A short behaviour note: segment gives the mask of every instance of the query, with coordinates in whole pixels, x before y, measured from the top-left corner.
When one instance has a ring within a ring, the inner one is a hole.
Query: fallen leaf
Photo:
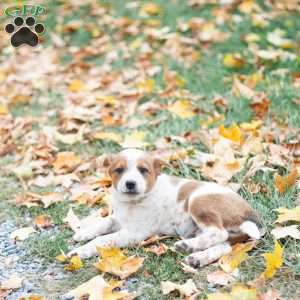
[[[259,300],[280,300],[281,298],[279,292],[275,290],[269,289],[266,293],[259,296]]]
[[[183,119],[190,118],[196,115],[190,101],[188,100],[179,100],[177,101],[168,107],[168,110],[173,113],[179,117]]]
[[[126,278],[140,269],[143,264],[144,258],[137,257],[133,256],[129,257],[126,256],[121,249],[115,248],[105,248],[97,247],[97,250],[101,257],[98,262],[93,265],[101,271],[113,274],[118,276],[122,279]]]
[[[63,195],[59,193],[54,193],[54,192],[52,193],[48,193],[40,196],[40,201],[44,204],[44,208],[47,208],[53,204],[59,202],[63,201]]]
[[[275,174],[274,181],[275,181],[275,185],[278,190],[280,193],[284,193],[287,189],[295,185],[297,180],[299,176],[298,172],[296,168],[293,168],[289,174],[285,176],[280,176],[279,174]]]
[[[278,269],[282,266],[283,260],[283,249],[280,245],[276,239],[273,252],[269,252],[262,255],[265,259],[266,264],[266,268],[264,272],[260,275],[266,279],[272,278],[275,274]]]
[[[80,80],[76,79],[74,80],[69,84],[68,89],[72,92],[79,92],[85,89],[85,84]]]
[[[67,298],[71,298],[75,300],[81,300],[87,297],[88,297],[89,300],[105,300],[103,296],[104,290],[104,288],[108,286],[108,285],[105,281],[102,276],[99,275],[92,278],[88,281],[82,284],[76,288],[70,291],[63,297]]]
[[[66,262],[69,258],[67,256],[64,252],[65,251],[60,250],[61,252],[62,253],[58,255],[54,258],[57,260],[62,263]]]
[[[117,143],[121,143],[122,139],[122,137],[116,133],[112,132],[95,132],[92,136],[94,139],[99,140],[108,140],[113,141]]]
[[[22,281],[23,283],[24,278],[20,277],[16,274],[12,274],[8,279],[1,282],[0,289],[7,290],[12,290],[20,288],[22,285]]]
[[[279,213],[277,220],[276,221],[277,223],[281,223],[289,221],[295,221],[300,222],[300,206],[297,206],[297,207],[290,209],[282,207],[281,207],[275,210]]]
[[[295,43],[291,40],[284,37],[285,33],[283,30],[276,28],[273,32],[269,32],[267,35],[267,41],[275,46],[280,47],[285,49],[289,49],[295,47]]]
[[[16,240],[22,241],[28,238],[30,234],[34,233],[35,231],[35,229],[31,226],[29,227],[24,227],[16,230],[11,233],[10,236],[11,239]]]
[[[154,3],[146,3],[142,6],[141,11],[149,15],[156,15],[160,13],[161,11],[161,7]]]
[[[54,172],[58,174],[61,174],[70,172],[74,170],[81,162],[81,158],[77,156],[74,152],[70,152],[66,151],[67,152],[62,152],[58,153],[56,158],[54,162],[53,163]]]
[[[48,228],[52,226],[53,226],[53,221],[51,217],[46,215],[41,215],[37,216],[34,220],[34,225],[38,227],[39,228]]]
[[[258,294],[255,288],[245,286],[241,285],[238,285],[233,287],[231,292],[231,296],[233,300],[257,300]]]
[[[231,68],[238,69],[242,68],[245,64],[245,61],[239,53],[226,53],[223,59],[223,63],[226,67]]]
[[[67,223],[70,228],[75,232],[77,232],[80,228],[81,224],[79,219],[74,213],[71,207],[68,212],[66,217],[62,220],[66,223]]]
[[[67,265],[63,268],[68,271],[75,271],[82,268],[83,267],[83,263],[80,257],[81,256],[75,255],[71,257],[69,262],[68,265]]]
[[[123,148],[142,148],[146,146],[148,144],[145,142],[145,138],[147,133],[143,131],[135,131],[130,134],[125,136],[124,142],[121,144]]]
[[[227,139],[228,139],[234,142],[239,143],[241,142],[242,134],[240,129],[236,124],[232,124],[230,127],[226,128],[222,124],[219,128],[219,134]]]
[[[281,227],[277,227],[272,230],[271,233],[275,238],[275,239],[279,239],[284,238],[288,236],[289,236],[295,239],[300,239],[300,232],[298,228],[298,225],[289,225],[291,226]]]
[[[159,256],[166,253],[167,252],[169,248],[163,243],[159,243],[158,245],[153,245],[147,248],[145,248],[145,252],[148,252],[153,253]]]
[[[250,105],[251,109],[254,111],[255,115],[259,118],[264,118],[268,111],[269,111],[269,107],[271,102],[262,92],[262,94],[256,95],[253,99],[252,103]]]
[[[208,283],[215,285],[226,286],[235,280],[234,276],[225,272],[221,270],[218,270],[211,273],[207,274],[207,279]]]
[[[162,281],[161,283],[161,287],[163,295],[165,295],[169,294],[174,291],[177,290],[179,291],[181,296],[188,297],[193,295],[194,294],[198,293],[198,290],[195,284],[192,279],[188,279],[185,284],[177,284],[170,281]]]
[[[45,300],[47,299],[43,296],[35,295],[30,295],[28,296],[19,298],[19,300]]]
[[[249,256],[248,256],[247,252],[248,252],[253,249],[253,248],[256,244],[255,240],[254,242],[250,242],[243,244],[236,244],[233,248],[231,253],[220,258],[219,263],[220,267],[227,273],[232,273],[243,261],[247,260]]]
[[[241,96],[247,99],[253,99],[253,98],[255,95],[255,91],[246,85],[244,84],[235,76],[233,82],[232,90],[232,94],[237,97],[239,97]]]

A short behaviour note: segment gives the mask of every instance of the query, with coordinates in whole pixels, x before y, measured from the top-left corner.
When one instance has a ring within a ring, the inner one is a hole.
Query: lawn
[[[293,209],[300,205],[299,183],[300,165],[300,7],[297,1],[214,0],[96,1],[38,1],[47,8],[47,13],[38,17],[38,21],[45,25],[45,32],[39,37],[40,43],[37,47],[23,46],[15,48],[10,45],[10,36],[3,29],[0,33],[0,276],[0,283],[17,272],[32,288],[0,290],[0,298],[12,300],[33,294],[55,299],[100,273],[93,265],[97,258],[86,260],[83,267],[72,272],[64,270],[64,264],[55,259],[58,255],[74,248],[73,233],[64,220],[71,207],[79,219],[99,209],[106,213],[110,193],[105,182],[106,176],[99,163],[104,154],[115,153],[125,147],[138,147],[153,151],[170,163],[165,172],[181,177],[210,180],[233,187],[252,205],[261,217],[265,235],[249,253],[249,257],[239,264],[234,282],[222,286],[207,281],[207,275],[221,269],[218,262],[194,273],[186,272],[181,264],[185,255],[173,251],[174,237],[153,244],[168,246],[168,252],[159,255],[147,251],[146,247],[126,249],[127,254],[145,258],[143,266],[122,283],[131,292],[139,293],[138,299],[181,299],[178,292],[162,295],[161,281],[170,281],[181,284],[192,278],[198,289],[197,297],[188,299],[205,299],[213,293],[231,291],[238,282],[245,288],[251,286],[258,294],[273,293],[273,297],[223,298],[216,295],[208,299],[300,299],[300,235],[277,237],[279,245],[283,249],[282,264],[270,278],[257,282],[267,265],[262,254],[273,251],[276,238],[271,231],[278,225],[278,208],[290,208],[286,221],[279,222],[283,226],[299,224],[300,218]],[[16,229],[33,226],[36,231],[14,246],[9,235]],[[39,216],[49,216],[51,226],[36,224]],[[3,15],[0,20],[3,26],[14,19]],[[0,6],[3,10],[11,5],[11,1],[3,1]],[[104,277],[106,281],[119,278],[105,273]]]

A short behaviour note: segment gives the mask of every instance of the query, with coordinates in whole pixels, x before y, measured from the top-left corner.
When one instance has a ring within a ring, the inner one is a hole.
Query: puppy
[[[112,202],[113,214],[107,217],[96,219],[92,225],[79,231],[73,238],[78,241],[93,240],[69,253],[71,255],[75,253],[84,258],[96,255],[96,246],[126,247],[136,245],[155,234],[160,235],[179,236],[183,239],[175,243],[175,248],[180,251],[187,252],[186,262],[193,267],[198,267],[206,265],[229,253],[232,244],[249,239],[260,239],[260,232],[258,227],[259,221],[257,215],[245,200],[229,188],[210,182],[204,182],[170,176],[161,173],[161,169],[164,163],[160,160],[138,149],[126,149],[116,155],[111,155],[104,160],[104,166],[108,168],[108,172],[112,179]]]

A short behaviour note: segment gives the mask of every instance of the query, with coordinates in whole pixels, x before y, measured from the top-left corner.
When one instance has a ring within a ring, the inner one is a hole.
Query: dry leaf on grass
[[[245,61],[242,56],[238,53],[228,53],[224,55],[223,62],[224,65],[229,68],[238,69],[242,68],[245,64]]]
[[[279,213],[279,214],[276,221],[278,223],[283,223],[289,221],[293,221],[300,222],[300,206],[297,206],[297,207],[290,209],[282,207],[281,207],[275,210]]]
[[[178,290],[181,296],[188,297],[193,295],[199,292],[195,284],[192,279],[188,279],[185,284],[177,284],[170,281],[165,281],[161,282],[161,287],[163,295],[167,295],[176,290]]]
[[[277,240],[275,240],[274,250],[271,252],[270,252],[263,254],[263,256],[265,259],[266,264],[266,268],[264,272],[261,275],[262,278],[268,279],[273,277],[278,269],[282,266],[283,260],[283,249]]]
[[[37,295],[30,295],[28,296],[19,298],[19,300],[45,300],[47,299],[43,296]]]
[[[219,134],[225,138],[237,143],[240,143],[242,138],[242,133],[240,129],[236,124],[232,124],[230,127],[226,128],[222,124],[219,128]]]
[[[259,296],[259,300],[278,300],[283,299],[280,296],[279,292],[275,290],[269,289],[266,293]]]
[[[194,108],[192,106],[190,101],[188,100],[178,100],[173,104],[169,106],[168,110],[173,113],[179,117],[183,119],[190,118],[194,116],[195,116]]]
[[[82,284],[76,288],[72,290],[65,295],[63,295],[67,298],[71,298],[75,300],[79,300],[84,299],[83,297],[87,296],[89,300],[105,300],[103,296],[104,288],[108,286],[108,285],[105,281],[102,276],[99,275],[92,278],[88,281]]]
[[[22,285],[22,281],[23,283],[24,278],[20,277],[16,274],[12,274],[8,279],[1,282],[0,287],[1,290],[12,290],[20,288]]]
[[[121,146],[124,148],[142,148],[146,146],[147,144],[147,142],[145,142],[145,138],[147,133],[143,131],[135,131],[130,134],[126,135],[123,143],[121,143]]]
[[[275,174],[274,181],[275,181],[275,185],[278,190],[280,193],[284,193],[287,189],[295,185],[297,180],[299,176],[298,172],[296,168],[295,168],[291,170],[291,171],[288,175],[284,176],[280,176],[279,174]]]
[[[256,244],[255,240],[254,242],[250,242],[243,244],[236,244],[233,248],[231,253],[220,258],[219,263],[220,267],[227,273],[231,273],[244,261],[249,257],[247,253],[248,252],[253,249]]]
[[[275,238],[275,239],[279,239],[284,238],[289,236],[295,239],[300,239],[300,232],[298,228],[298,225],[289,225],[291,226],[281,227],[277,227],[272,230],[271,233]]]
[[[78,255],[73,255],[70,259],[68,265],[67,265],[63,268],[68,271],[75,271],[82,268],[83,267],[83,263],[81,259]]]
[[[237,285],[232,288],[232,289],[230,293],[222,292],[218,292],[211,294],[209,294],[207,300],[258,300],[258,293],[255,288],[250,287],[242,285]]]
[[[227,285],[235,280],[234,276],[231,274],[229,274],[221,270],[218,270],[211,273],[207,274],[207,282],[213,285],[227,286]]]
[[[67,152],[62,152],[58,153],[56,158],[54,162],[53,163],[53,168],[54,172],[58,174],[62,174],[71,172],[82,162],[80,157],[77,156],[74,152],[70,152],[66,151]]]
[[[155,254],[159,256],[165,254],[168,250],[169,249],[164,243],[160,243],[156,245],[152,245],[149,247],[144,249],[146,253],[147,252],[150,252]]]
[[[10,236],[11,239],[16,240],[22,241],[28,238],[30,234],[34,233],[35,231],[35,229],[31,226],[27,227],[24,227],[16,230],[11,233]]]
[[[53,221],[51,217],[46,215],[41,215],[37,216],[34,220],[34,225],[39,228],[48,228],[52,226],[53,226]]]
[[[97,250],[100,255],[99,261],[93,265],[101,271],[113,274],[118,276],[122,279],[124,279],[136,272],[142,267],[144,259],[139,257],[134,256],[128,257],[124,254],[122,250],[117,248],[105,248],[97,247]]]

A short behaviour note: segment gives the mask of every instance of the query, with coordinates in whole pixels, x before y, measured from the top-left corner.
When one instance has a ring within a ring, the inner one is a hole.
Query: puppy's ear
[[[113,161],[113,156],[111,155],[105,155],[102,161],[102,167],[107,168],[109,168],[111,165]]]
[[[156,173],[158,176],[161,172],[163,168],[168,166],[168,163],[158,158],[155,158],[153,162],[153,165]]]

